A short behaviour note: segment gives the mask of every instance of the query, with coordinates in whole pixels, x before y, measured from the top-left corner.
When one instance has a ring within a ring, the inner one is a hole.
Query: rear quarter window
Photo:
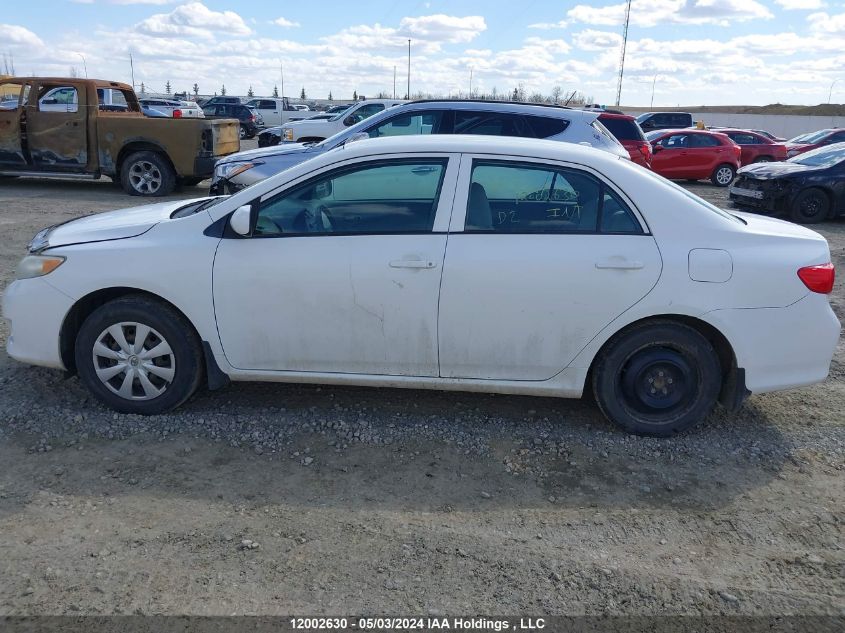
[[[568,128],[570,122],[563,119],[538,116],[526,116],[525,118],[533,131],[536,138],[547,138],[558,135]]]
[[[599,120],[618,140],[641,141],[645,140],[642,131],[635,121],[629,119],[613,118],[604,118],[600,117]]]

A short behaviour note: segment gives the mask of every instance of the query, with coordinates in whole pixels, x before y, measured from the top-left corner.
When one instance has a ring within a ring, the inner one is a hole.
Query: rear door
[[[27,142],[33,167],[55,171],[85,171],[90,158],[87,135],[87,119],[89,103],[84,84],[72,85],[41,84],[35,83],[26,111]],[[94,103],[89,105],[96,111],[98,103]]]
[[[29,91],[29,85],[16,82],[5,82],[0,84],[0,165],[7,168],[12,167],[20,168],[26,166],[26,160],[22,150],[21,137],[21,121]]]
[[[660,276],[661,259],[653,238],[644,229],[632,207],[618,191],[586,168],[514,157],[509,159],[465,155],[462,160],[443,272],[438,325],[441,376],[452,378],[545,381],[563,370],[601,329],[647,294]]]

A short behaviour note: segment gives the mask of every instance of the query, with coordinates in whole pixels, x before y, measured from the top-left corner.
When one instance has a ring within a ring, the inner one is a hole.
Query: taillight
[[[638,144],[638,149],[643,156],[647,158],[651,156],[652,150],[650,143],[646,142],[642,142]]]
[[[249,121],[254,122],[256,121],[256,116],[254,115],[250,115],[249,120]]]
[[[181,110],[179,109],[175,109],[173,112],[172,117],[175,118],[182,118],[183,115]]]
[[[833,264],[829,262],[825,264],[803,267],[797,271],[798,276],[810,291],[822,294],[828,294],[832,292],[835,279],[835,270]]]

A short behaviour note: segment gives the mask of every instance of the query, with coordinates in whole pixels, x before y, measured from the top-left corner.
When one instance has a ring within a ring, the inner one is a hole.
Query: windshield
[[[845,143],[840,143],[830,146],[819,148],[791,158],[787,162],[816,167],[830,167],[845,160]]]
[[[832,129],[826,129],[797,136],[789,141],[792,143],[804,143],[808,144],[817,142],[831,133]]]
[[[636,117],[636,121],[638,122],[642,122],[647,119],[650,115],[652,113],[644,113]]]
[[[665,133],[663,130],[656,130],[658,131],[653,131],[646,134],[645,135],[646,139],[650,141],[654,141]]]

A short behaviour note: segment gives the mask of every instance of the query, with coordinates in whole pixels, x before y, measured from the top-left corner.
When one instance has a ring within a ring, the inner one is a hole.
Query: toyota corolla
[[[327,383],[576,397],[591,391],[604,416],[629,432],[664,436],[679,432],[704,419],[717,403],[734,410],[749,395],[821,382],[826,377],[841,328],[827,300],[835,278],[827,241],[809,229],[770,218],[722,211],[656,174],[606,152],[570,144],[513,138],[435,135],[365,140],[322,154],[229,197],[163,203],[85,217],[39,232],[5,294],[4,315],[12,323],[7,352],[19,361],[74,372],[99,400],[119,411],[153,415],[181,405],[203,384],[216,389],[231,380]]]

